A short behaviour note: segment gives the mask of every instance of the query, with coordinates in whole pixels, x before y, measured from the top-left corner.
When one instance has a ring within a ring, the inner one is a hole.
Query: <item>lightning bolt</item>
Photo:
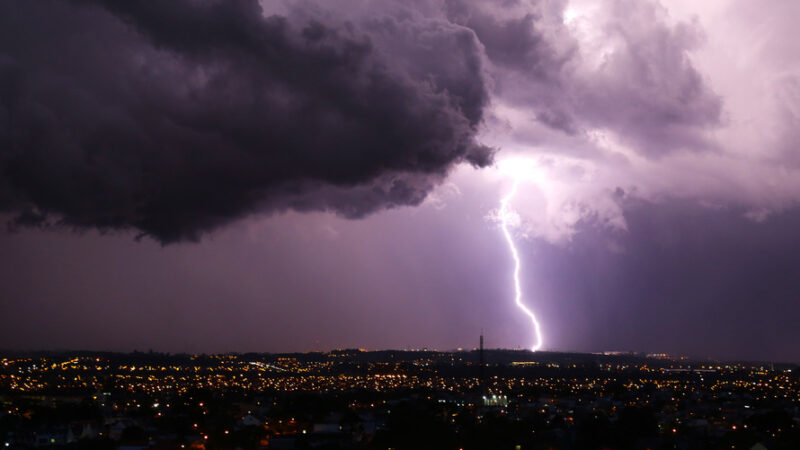
[[[511,190],[506,196],[501,199],[501,205],[499,214],[501,222],[501,227],[509,247],[513,259],[515,264],[513,275],[515,290],[515,303],[531,320],[533,324],[536,337],[536,342],[530,349],[535,352],[541,348],[543,342],[539,324],[535,315],[531,310],[522,303],[522,291],[519,276],[521,265],[520,258],[509,228],[509,220],[511,214],[509,210],[509,203],[516,193],[519,185],[519,179],[516,179]]]

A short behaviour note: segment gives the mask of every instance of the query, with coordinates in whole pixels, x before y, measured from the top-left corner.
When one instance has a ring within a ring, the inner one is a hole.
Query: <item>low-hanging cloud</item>
[[[163,242],[191,239],[248,214],[287,211],[331,211],[350,219],[402,205],[418,205],[460,162],[482,167],[492,164],[494,153],[540,155],[560,166],[578,161],[593,176],[581,176],[581,184],[563,180],[560,198],[621,226],[619,206],[597,209],[619,192],[651,199],[670,194],[715,203],[735,202],[763,215],[797,200],[795,182],[765,184],[764,179],[793,178],[784,166],[794,167],[797,74],[781,65],[779,79],[759,80],[749,68],[769,68],[781,59],[754,60],[729,70],[718,62],[715,24],[696,18],[676,18],[658,1],[508,0],[361,0],[345,8],[330,2],[192,1],[161,3],[113,0],[47,0],[39,2],[7,1],[0,6],[0,211],[13,212],[15,225],[62,224],[78,228],[133,229]],[[723,69],[742,82],[769,86],[755,101],[746,99],[748,89],[732,89],[719,81]],[[574,227],[558,226],[564,236]]]
[[[29,225],[53,222],[79,228],[134,229],[163,242],[197,238],[202,233],[250,213],[286,210],[329,210],[355,218],[383,208],[419,204],[454,164],[465,161],[481,167],[491,162],[493,150],[474,140],[488,100],[480,45],[471,30],[445,21],[387,17],[380,24],[342,20],[332,15],[268,15],[253,0],[153,2],[52,0],[39,2],[7,1],[0,8],[0,209],[17,213],[16,224]]]

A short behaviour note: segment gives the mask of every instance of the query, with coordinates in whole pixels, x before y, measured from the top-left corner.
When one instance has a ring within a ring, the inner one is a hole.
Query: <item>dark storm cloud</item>
[[[609,2],[597,18],[602,35],[588,42],[564,22],[566,2],[556,0],[471,2],[462,0],[364,1],[351,11],[339,11],[326,3],[303,2],[264,12],[255,0],[147,2],[139,1],[50,0],[41,2],[6,1],[0,9],[0,209],[17,215],[12,225],[41,226],[56,223],[79,228],[136,229],[163,242],[192,239],[223,224],[256,212],[330,210],[351,218],[394,206],[419,204],[457,162],[467,161],[480,167],[492,163],[493,150],[475,140],[492,95],[532,119],[513,132],[536,137],[535,123],[567,136],[587,136],[595,130],[606,130],[644,155],[656,157],[681,149],[697,150],[712,147],[703,133],[720,124],[721,102],[694,67],[687,53],[703,40],[697,23],[668,24],[658,3],[621,0]]]
[[[562,54],[556,49],[550,39],[543,31],[540,23],[543,19],[541,11],[524,8],[509,17],[497,17],[490,12],[481,10],[476,3],[462,0],[446,0],[445,9],[448,18],[455,23],[461,24],[474,30],[486,50],[488,58],[499,66],[507,67],[524,72],[526,76],[533,80],[548,80],[555,83],[559,69],[573,56],[569,51]],[[496,2],[498,6],[520,6],[522,2],[508,1]]]
[[[539,294],[539,306],[553,323],[570,325],[550,328],[551,337],[564,347],[597,350],[615,349],[645,351],[665,351],[692,355],[796,361],[800,356],[795,344],[800,338],[800,331],[794,324],[800,309],[800,242],[795,238],[800,224],[800,211],[795,210],[775,215],[765,222],[758,223],[743,217],[744,209],[738,207],[712,208],[688,200],[669,200],[658,203],[629,199],[623,201],[628,231],[611,235],[600,227],[585,222],[569,248],[538,243],[534,259],[548,262],[529,271],[528,278]],[[614,250],[609,249],[608,242],[615,242]],[[547,298],[559,299],[548,303]]]
[[[492,151],[474,140],[488,97],[483,75],[481,47],[471,30],[440,20],[417,20],[411,17],[374,17],[367,21],[346,21],[329,12],[306,17],[263,14],[256,1],[5,1],[0,8],[0,209],[18,213],[17,225],[50,223],[53,219],[68,226],[107,229],[136,229],[163,242],[188,239],[250,213],[283,210],[332,210],[352,218],[383,208],[419,204],[452,165],[465,160],[480,167],[491,162]]]

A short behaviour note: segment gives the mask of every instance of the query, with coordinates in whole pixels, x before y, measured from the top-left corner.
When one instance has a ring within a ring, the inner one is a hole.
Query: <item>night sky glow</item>
[[[9,0],[0,2],[0,218],[8,230],[0,234],[0,347],[11,349],[84,349],[190,351],[283,351],[340,348],[472,348],[483,328],[488,346],[573,351],[631,350],[708,357],[800,361],[800,113],[800,40],[794,38],[800,3],[791,1],[589,0],[475,0],[235,1]]]

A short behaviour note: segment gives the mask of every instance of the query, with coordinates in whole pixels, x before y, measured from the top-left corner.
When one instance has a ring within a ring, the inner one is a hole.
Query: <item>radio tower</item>
[[[485,371],[484,348],[484,337],[481,331],[479,342],[479,378],[481,394],[486,395]]]

